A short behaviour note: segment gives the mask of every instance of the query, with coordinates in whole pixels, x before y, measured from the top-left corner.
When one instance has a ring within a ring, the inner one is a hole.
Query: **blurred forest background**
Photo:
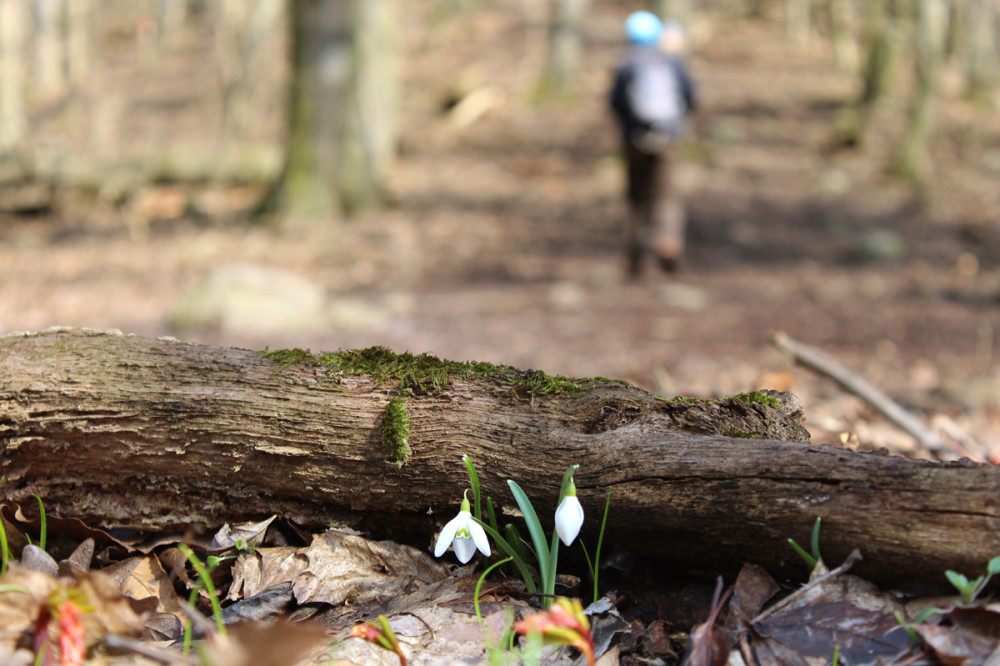
[[[721,395],[762,387],[793,391],[803,399],[815,439],[913,450],[913,445],[859,401],[799,369],[768,343],[778,329],[828,351],[973,453],[1000,456],[1000,386],[993,346],[1000,317],[1000,117],[1000,1],[985,0],[292,0],[0,0],[0,332],[82,325],[250,348],[300,346],[323,350],[379,344],[461,360],[486,360],[575,376],[616,376],[663,394]],[[650,9],[685,23],[701,106],[677,169],[690,214],[689,249],[682,274],[626,283],[620,234],[625,212],[617,136],[605,99],[613,67],[625,50],[622,21],[636,9]]]

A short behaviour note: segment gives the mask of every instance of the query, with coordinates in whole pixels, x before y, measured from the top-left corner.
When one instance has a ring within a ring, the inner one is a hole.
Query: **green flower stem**
[[[560,541],[557,532],[553,530],[549,555],[549,570],[548,574],[545,578],[545,585],[544,594],[549,596],[543,600],[544,607],[548,608],[550,603],[554,600],[555,594],[555,584],[557,576],[557,568],[559,545]]]
[[[510,556],[493,564],[486,569],[484,571],[477,582],[474,591],[474,606],[477,618],[481,624],[483,620],[480,609],[480,591],[483,581],[487,578],[488,574],[498,567],[511,561],[514,557]]]
[[[470,483],[474,499],[474,516],[477,520],[482,518],[482,511],[480,485],[477,471],[471,459],[468,455],[464,455],[462,459],[467,469],[470,480]]]
[[[557,505],[562,502],[568,491],[569,486],[572,482],[575,471],[579,468],[578,464],[568,466],[564,474],[560,488],[560,493],[557,501]]]
[[[609,487],[606,494],[606,501],[593,562],[591,563],[588,556],[588,565],[591,569],[592,573],[593,587],[593,600],[595,603],[598,599],[598,584],[600,556],[610,506],[611,488]],[[586,548],[584,551],[586,557]]]

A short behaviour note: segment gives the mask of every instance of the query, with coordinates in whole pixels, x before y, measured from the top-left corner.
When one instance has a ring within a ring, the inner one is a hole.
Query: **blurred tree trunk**
[[[219,0],[215,34],[216,50],[223,86],[224,120],[225,142],[239,142],[245,139],[248,124],[254,120],[254,92],[265,68],[265,64],[262,60],[262,51],[269,37],[273,36],[275,27],[283,13],[285,3],[281,0],[258,0],[251,2],[244,0]]]
[[[967,95],[973,98],[988,99],[996,89],[998,77],[998,29],[998,13],[997,0],[970,0],[964,59],[964,67]]]
[[[278,195],[280,211],[288,217],[326,218],[341,212],[348,213],[373,204],[382,195],[383,179],[393,152],[396,134],[394,124],[398,78],[396,67],[397,40],[390,0],[298,0],[288,4],[291,12],[293,63],[289,141],[286,167]]]
[[[903,38],[906,19],[905,13],[899,3],[909,0],[872,0],[865,3],[865,17],[866,41],[864,62],[861,72],[861,91],[851,113],[841,141],[844,145],[856,147],[863,145],[877,107],[890,93],[895,85],[901,56],[905,42]]]
[[[67,85],[64,67],[64,51],[65,43],[61,29],[65,6],[63,0],[35,0],[35,58],[33,74],[35,93],[41,100],[52,100],[60,98],[66,93]]]
[[[812,0],[786,0],[786,37],[789,42],[800,47],[807,46],[810,38],[811,28],[811,22]]]
[[[687,26],[690,20],[692,0],[653,0],[652,6],[653,12],[665,20],[670,19],[677,21],[683,25]]]
[[[25,92],[26,75],[23,64],[24,52],[28,37],[29,19],[27,8],[22,0],[0,0],[0,154],[15,152],[26,131]]]
[[[556,0],[550,40],[549,54],[546,71],[544,87],[545,92],[557,92],[565,90],[572,84],[579,71],[583,49],[583,20],[591,0]]]
[[[859,62],[859,51],[854,32],[854,9],[851,0],[828,0],[828,7],[831,43],[836,64],[841,71],[852,73],[856,72]]]
[[[78,91],[85,86],[91,70],[92,52],[92,32],[91,27],[93,8],[91,0],[73,0],[68,4],[66,17],[67,53],[67,74],[70,86],[74,91]]]
[[[916,8],[917,22],[914,41],[916,53],[914,59],[916,86],[906,133],[890,167],[892,173],[918,181],[931,134],[933,115],[933,104],[938,71],[944,44],[946,21],[946,8],[943,0],[919,0]]]
[[[965,48],[967,31],[966,19],[968,12],[968,0],[948,0],[948,15],[947,26],[943,48],[943,58],[950,61],[956,57]]]

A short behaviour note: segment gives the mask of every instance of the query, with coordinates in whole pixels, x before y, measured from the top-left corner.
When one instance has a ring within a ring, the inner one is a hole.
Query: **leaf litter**
[[[48,520],[54,538],[47,552],[30,539],[40,525],[7,506],[3,521],[12,560],[0,583],[0,664],[35,664],[34,642],[46,641],[55,654],[59,603],[73,598],[81,604],[88,663],[127,664],[215,664],[220,666],[314,664],[396,664],[399,657],[347,636],[353,624],[386,615],[411,664],[504,663],[502,638],[514,623],[538,606],[518,580],[488,582],[480,592],[482,624],[476,616],[473,598],[478,577],[475,566],[448,565],[411,546],[336,530],[310,535],[298,546],[296,527],[274,531],[275,519],[223,526],[212,535],[113,535],[72,521]],[[1000,606],[986,599],[963,605],[958,596],[909,601],[846,572],[861,556],[856,553],[833,571],[818,561],[807,583],[792,590],[752,563],[744,566],[729,589],[720,579],[699,620],[690,627],[672,623],[662,609],[667,597],[652,588],[644,593],[661,607],[656,612],[642,611],[639,592],[610,593],[588,608],[599,664],[684,664],[691,666],[926,664],[971,666],[1000,663]],[[200,589],[196,612],[187,607],[187,596],[201,584],[177,544],[192,543],[203,561],[212,554],[222,561],[211,573],[224,603],[225,636],[216,633],[206,593]],[[542,664],[579,664],[573,650],[548,645],[541,654]],[[185,656],[180,647],[193,612],[198,651]]]

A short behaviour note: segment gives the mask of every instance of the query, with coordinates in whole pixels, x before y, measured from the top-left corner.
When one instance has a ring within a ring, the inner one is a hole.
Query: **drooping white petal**
[[[470,519],[468,527],[472,539],[476,547],[486,556],[490,556],[491,552],[488,537],[483,527],[473,520]]]
[[[571,545],[580,532],[584,518],[583,508],[578,499],[575,495],[566,495],[555,512],[555,527],[561,541],[567,546]]]
[[[447,523],[439,534],[435,547],[434,553],[435,557],[439,557],[444,553],[454,540],[458,531],[464,524],[463,513],[465,512],[460,512],[457,516]]]
[[[454,540],[452,545],[457,559],[463,564],[467,563],[472,557],[476,550],[476,546],[471,538],[467,536],[457,536]]]

